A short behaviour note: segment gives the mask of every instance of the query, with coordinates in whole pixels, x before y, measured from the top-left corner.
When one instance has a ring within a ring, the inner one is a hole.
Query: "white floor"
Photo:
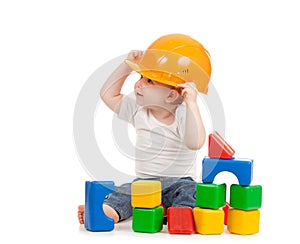
[[[78,236],[79,236],[90,243],[103,241],[104,240],[112,241],[127,240],[131,243],[157,242],[161,243],[165,242],[180,243],[187,241],[190,243],[197,243],[205,241],[205,243],[241,243],[239,242],[248,243],[262,243],[268,240],[272,240],[271,236],[266,234],[266,229],[264,229],[260,232],[258,234],[241,236],[243,235],[235,235],[228,232],[226,226],[224,226],[224,233],[220,235],[207,235],[193,234],[189,235],[177,234],[169,234],[168,231],[167,225],[164,225],[162,231],[157,233],[139,233],[135,232],[131,229],[131,225],[132,221],[129,219],[116,225],[114,230],[110,232],[90,232],[86,230],[83,225],[79,225],[78,230]]]
[[[132,221],[130,219],[116,225],[114,230],[110,232],[90,232],[86,230],[82,224],[79,227],[78,233],[86,238],[97,237],[100,239],[104,238],[105,239],[113,240],[117,239],[130,240],[134,241],[135,243],[139,242],[149,241],[154,242],[162,242],[166,241],[176,242],[189,241],[189,243],[195,243],[201,241],[219,242],[223,242],[229,241],[232,243],[233,240],[239,241],[252,241],[260,239],[260,235],[258,234],[246,236],[241,236],[230,234],[224,227],[224,233],[220,235],[207,235],[193,234],[189,235],[177,234],[169,234],[168,232],[167,225],[164,225],[162,231],[157,233],[139,233],[135,232],[131,229],[131,225]]]

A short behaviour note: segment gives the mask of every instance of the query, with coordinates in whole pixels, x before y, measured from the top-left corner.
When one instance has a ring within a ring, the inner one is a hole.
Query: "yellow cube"
[[[216,209],[207,209],[196,207],[193,210],[194,219],[196,232],[202,234],[206,235],[213,234],[222,234],[224,231],[224,211],[220,209],[214,210]]]
[[[141,180],[132,183],[132,207],[143,208],[154,208],[160,205],[161,203],[161,183],[160,181],[148,180]]]
[[[236,234],[245,235],[254,234],[259,232],[260,212],[258,209],[254,210],[247,210],[249,211],[244,210],[234,209],[233,208],[228,210],[227,228],[229,232]]]

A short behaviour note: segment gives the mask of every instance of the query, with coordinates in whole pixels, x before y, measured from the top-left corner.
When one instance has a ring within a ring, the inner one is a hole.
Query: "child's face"
[[[142,76],[135,84],[134,87],[136,97],[136,101],[138,105],[144,106],[159,107],[163,107],[166,103],[166,99],[167,99],[170,92],[173,87],[152,80]]]

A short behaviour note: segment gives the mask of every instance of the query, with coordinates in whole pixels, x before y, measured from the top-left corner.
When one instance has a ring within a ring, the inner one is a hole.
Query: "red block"
[[[233,156],[235,152],[235,150],[221,137],[219,133],[215,131],[216,132],[210,133],[208,139],[209,139],[208,144],[208,155],[211,159],[212,158],[231,159]]]
[[[228,202],[226,202],[226,204],[222,209],[224,212],[224,225],[227,225],[228,213],[228,211],[230,207]]]
[[[167,220],[168,226],[168,232],[171,234],[193,234],[195,230],[194,219],[193,215],[192,208],[188,207],[169,207],[167,211],[168,217],[168,222]]]
[[[160,206],[162,206],[164,210],[164,212],[163,216],[167,216],[167,211],[164,205],[161,203]]]

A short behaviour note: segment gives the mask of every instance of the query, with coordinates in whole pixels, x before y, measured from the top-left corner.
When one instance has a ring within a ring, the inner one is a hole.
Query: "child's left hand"
[[[197,89],[194,83],[192,82],[187,82],[183,84],[178,84],[177,87],[182,88],[181,96],[182,95],[184,99],[184,101],[188,104],[189,104],[193,102],[197,103]]]

